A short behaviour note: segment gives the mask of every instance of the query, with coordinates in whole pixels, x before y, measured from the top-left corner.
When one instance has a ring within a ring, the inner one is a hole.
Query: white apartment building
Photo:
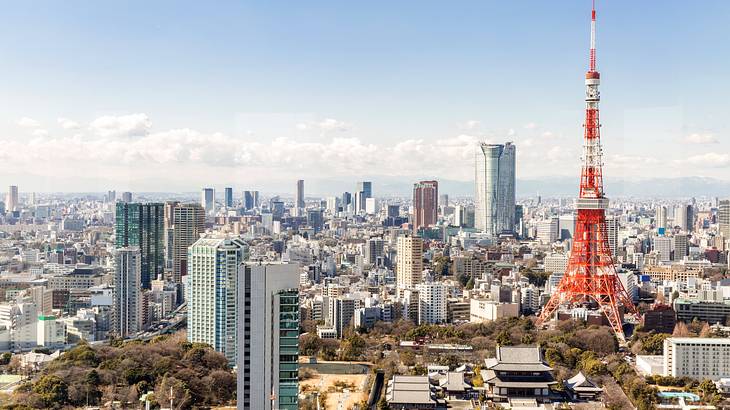
[[[671,338],[664,339],[664,376],[688,377],[698,380],[706,379],[717,380],[723,378],[730,377],[730,339],[726,338]]]
[[[215,350],[224,354],[232,365],[236,360],[236,329],[238,318],[237,311],[238,269],[247,257],[248,247],[241,239],[201,238],[189,248],[188,261],[189,293],[188,308],[188,341],[210,344]]]
[[[538,288],[534,285],[529,285],[529,286],[521,288],[521,302],[523,310],[529,310],[533,312],[537,312],[540,308],[540,292]]]
[[[447,320],[447,298],[448,290],[446,285],[441,282],[427,282],[416,285],[416,288],[419,292],[419,324],[432,324],[445,323]]]

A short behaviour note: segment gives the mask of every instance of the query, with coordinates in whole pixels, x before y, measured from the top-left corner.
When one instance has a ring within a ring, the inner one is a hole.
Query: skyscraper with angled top
[[[476,194],[475,227],[493,237],[505,232],[513,232],[515,216],[515,163],[516,151],[515,147],[510,141],[505,144],[490,144],[482,143],[477,146],[476,153],[475,170]]]

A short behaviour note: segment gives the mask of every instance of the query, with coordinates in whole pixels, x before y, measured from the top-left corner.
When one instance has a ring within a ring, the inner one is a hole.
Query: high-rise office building
[[[201,205],[205,210],[207,215],[212,215],[215,211],[215,192],[213,188],[203,188],[201,192]]]
[[[435,225],[438,218],[438,181],[421,181],[413,185],[413,229],[417,231],[422,228]]]
[[[655,224],[656,228],[662,228],[666,229],[667,227],[667,207],[661,205],[656,207],[655,218]]]
[[[514,145],[509,142],[505,144],[490,144],[482,143],[477,147],[476,158],[476,198],[475,227],[493,237],[505,232],[513,232],[514,228],[515,204],[515,164],[516,150]]]
[[[9,188],[6,200],[6,212],[12,212],[18,210],[19,204],[19,199],[18,188],[17,186],[11,185]]]
[[[266,264],[250,262],[243,265],[240,270],[238,292],[238,317],[237,410],[293,410],[298,408],[298,384],[299,288],[299,266],[295,264],[270,263]]]
[[[400,206],[398,205],[388,205],[387,208],[387,217],[391,218],[395,218],[399,216],[400,214]]]
[[[118,336],[123,338],[135,334],[143,329],[141,289],[141,255],[139,246],[117,248],[114,255],[115,269],[112,316],[113,320],[113,332]]]
[[[658,256],[659,261],[664,262],[671,262],[671,256],[672,242],[671,238],[664,236],[658,236],[654,238],[653,243],[654,251],[658,253],[659,257]]]
[[[686,256],[689,254],[689,243],[687,234],[677,234],[673,237],[674,243],[674,247],[673,260],[677,261],[681,261]]]
[[[189,342],[207,343],[226,357],[231,365],[236,364],[237,346],[237,325],[239,318],[237,310],[237,292],[240,285],[238,270],[248,255],[248,247],[242,239],[201,238],[190,247],[188,256],[189,298],[187,302],[188,316],[187,333]]]
[[[205,210],[198,204],[178,204],[172,209],[171,228],[171,234],[172,238],[171,243],[172,249],[171,253],[172,261],[172,275],[174,283],[181,283],[183,276],[187,275],[188,263],[188,248],[196,242],[205,231]]]
[[[259,191],[244,191],[243,194],[244,210],[251,210],[259,206]]]
[[[372,237],[366,242],[363,250],[364,250],[365,263],[372,265],[377,265],[379,260],[383,258],[384,252],[384,242],[382,238],[378,237]]]
[[[234,207],[233,206],[233,188],[229,187],[226,187],[224,191],[225,195],[224,194],[224,199],[225,207],[230,208]]]
[[[123,192],[122,195],[122,202],[127,203],[131,203],[133,198],[131,192]]]
[[[116,204],[115,225],[115,232],[116,248],[139,247],[141,254],[141,284],[144,289],[150,289],[150,281],[164,272],[164,239],[165,235],[164,228],[164,204],[160,203],[146,203],[148,204],[119,202]]]
[[[116,200],[116,191],[114,190],[109,190],[106,195],[105,197],[105,201],[110,203],[114,203]]]
[[[341,201],[341,206],[343,210],[343,211],[347,211],[348,207],[352,202],[352,196],[350,192],[345,192],[342,194]]]
[[[683,204],[676,207],[674,211],[674,217],[673,226],[678,227],[682,231],[691,232],[694,227],[694,214],[692,205],[687,205]]]
[[[362,181],[357,183],[357,191],[362,192],[363,192],[365,198],[369,198],[372,197],[372,182],[368,181]]]
[[[357,182],[357,188],[355,194],[355,212],[364,211],[366,206],[366,201],[368,198],[372,198],[372,182],[367,181]]]
[[[397,254],[396,277],[397,286],[400,288],[414,288],[421,280],[423,272],[423,240],[419,237],[408,235],[398,236],[396,247]]]
[[[323,211],[320,209],[310,209],[306,211],[307,223],[308,226],[314,229],[315,233],[321,232],[324,226],[324,222]]]
[[[730,199],[726,199],[724,200],[720,200],[718,204],[718,218],[719,232],[726,240],[730,240]]]
[[[304,193],[304,180],[298,180],[297,182],[296,195],[295,203],[295,207],[297,210],[301,210],[305,208]],[[302,215],[299,213],[297,213],[297,215]]]

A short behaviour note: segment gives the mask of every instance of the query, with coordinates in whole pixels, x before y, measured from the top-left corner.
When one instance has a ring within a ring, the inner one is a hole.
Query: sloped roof
[[[464,391],[470,388],[471,386],[464,382],[464,374],[456,372],[449,372],[445,378],[440,381],[440,386],[448,391]]]
[[[565,382],[565,388],[575,391],[602,391],[603,389],[599,387],[594,383],[587,378],[582,372],[580,372]]]

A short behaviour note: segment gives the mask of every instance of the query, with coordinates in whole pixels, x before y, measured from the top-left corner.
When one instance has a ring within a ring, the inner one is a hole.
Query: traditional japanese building
[[[514,399],[530,398],[539,403],[550,402],[551,387],[558,383],[552,375],[552,368],[547,365],[538,346],[496,346],[496,357],[485,360],[486,368],[482,372],[482,377],[488,389],[488,395],[496,402],[508,402]]]
[[[570,395],[573,400],[579,400],[594,401],[602,393],[603,389],[590,380],[581,372],[564,382],[565,389]]]

